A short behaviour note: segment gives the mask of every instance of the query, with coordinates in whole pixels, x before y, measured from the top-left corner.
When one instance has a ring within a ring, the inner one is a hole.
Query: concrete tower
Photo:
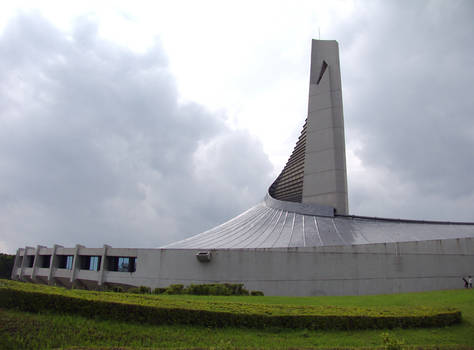
[[[345,146],[341,80],[338,46],[337,41],[313,40],[312,44],[308,112],[308,116],[302,132],[291,156],[282,172],[269,189],[270,196],[280,200],[304,203],[311,203],[333,207],[338,214],[348,214],[347,176],[346,171]]]

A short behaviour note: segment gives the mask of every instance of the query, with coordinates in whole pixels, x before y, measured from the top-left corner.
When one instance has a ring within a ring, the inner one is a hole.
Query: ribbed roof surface
[[[163,248],[196,249],[237,248],[278,248],[368,244],[375,243],[417,241],[455,238],[474,237],[474,223],[463,223],[431,222],[359,217],[355,216],[325,216],[308,214],[309,205],[305,205],[301,211],[292,202],[290,210],[285,210],[285,202],[277,201],[268,197],[267,199],[227,222],[210,230],[189,238],[169,245]],[[317,205],[315,211],[319,211]]]
[[[307,122],[305,122],[302,131],[291,155],[283,170],[274,182],[269,189],[269,193],[273,198],[284,201],[298,202],[302,203],[303,191],[304,168],[306,141],[306,134]]]

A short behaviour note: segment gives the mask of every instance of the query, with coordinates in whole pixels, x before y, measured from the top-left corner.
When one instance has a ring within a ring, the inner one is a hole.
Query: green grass
[[[213,328],[179,325],[162,325],[158,326],[100,320],[68,315],[46,314],[35,314],[3,309],[0,313],[0,349],[38,349],[67,348],[78,346],[90,348],[127,347],[132,349],[147,348],[316,348],[382,347],[382,330],[344,331],[316,331],[275,328],[261,330],[238,328]],[[455,290],[434,292],[352,297],[259,297],[173,296],[161,296],[171,302],[200,303],[204,302],[221,303],[236,302],[261,305],[340,306],[361,307],[423,306],[436,307],[454,307],[462,310],[463,322],[454,326],[438,328],[416,329],[396,329],[388,331],[392,337],[403,340],[406,345],[427,348],[445,347],[460,349],[472,348],[474,341],[474,290]]]

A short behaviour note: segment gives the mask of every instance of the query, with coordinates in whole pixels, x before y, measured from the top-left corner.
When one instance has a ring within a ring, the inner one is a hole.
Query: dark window
[[[58,255],[57,258],[58,265],[57,267],[61,269],[67,268],[66,267],[66,256],[60,255]]]
[[[58,268],[72,270],[73,260],[73,256],[71,255],[58,255]]]
[[[109,257],[111,256],[107,257],[108,261],[108,271],[129,272],[135,272],[135,268],[136,258],[134,257]]]
[[[89,269],[90,261],[90,256],[81,256],[79,257],[80,261],[80,269],[83,270],[87,270]]]
[[[48,268],[50,267],[51,255],[41,255],[40,258],[40,267],[43,268]]]
[[[29,268],[33,267],[34,260],[35,256],[33,255],[28,255],[27,258],[26,263],[26,267]]]
[[[80,256],[80,269],[84,270],[99,271],[100,269],[100,265],[101,257],[99,256]]]

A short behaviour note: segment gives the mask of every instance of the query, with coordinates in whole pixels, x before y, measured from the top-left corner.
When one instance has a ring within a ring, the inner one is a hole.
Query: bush
[[[230,283],[219,284],[199,284],[198,285],[192,284],[184,289],[184,294],[201,295],[219,295],[223,296],[236,295],[247,295],[250,293],[245,289],[243,288],[243,284],[228,284]]]
[[[249,295],[249,291],[245,289],[243,284],[226,284],[226,285],[233,290],[232,295]]]
[[[181,284],[172,284],[166,289],[165,294],[175,295],[176,294],[183,294],[184,292],[184,286]]]
[[[153,290],[153,294],[168,294],[172,295],[179,294],[204,295],[229,296],[230,295],[250,295],[249,291],[243,288],[244,284],[232,284],[228,283],[220,284],[214,283],[216,284],[191,284],[185,288],[183,284],[173,284],[166,288],[158,287]],[[141,286],[139,287],[131,287],[127,289],[127,292],[137,294],[151,294],[152,292],[151,288],[146,286]],[[106,288],[105,291],[123,292],[125,290],[120,286],[113,286],[115,287]],[[253,295],[263,295],[263,292],[252,291],[258,293]]]
[[[153,294],[162,294],[166,292],[167,290],[167,288],[163,288],[157,287],[159,288],[155,288],[153,291]]]
[[[139,287],[133,287],[128,289],[127,291],[128,293],[139,294],[151,294],[151,288],[146,286],[141,286]]]
[[[127,293],[140,294],[141,294],[140,288],[136,287],[131,287],[133,288],[129,288],[127,291]]]
[[[151,294],[151,288],[147,286],[140,286],[139,289],[141,294]]]
[[[261,291],[251,291],[250,294],[252,296],[264,296],[264,293]]]

